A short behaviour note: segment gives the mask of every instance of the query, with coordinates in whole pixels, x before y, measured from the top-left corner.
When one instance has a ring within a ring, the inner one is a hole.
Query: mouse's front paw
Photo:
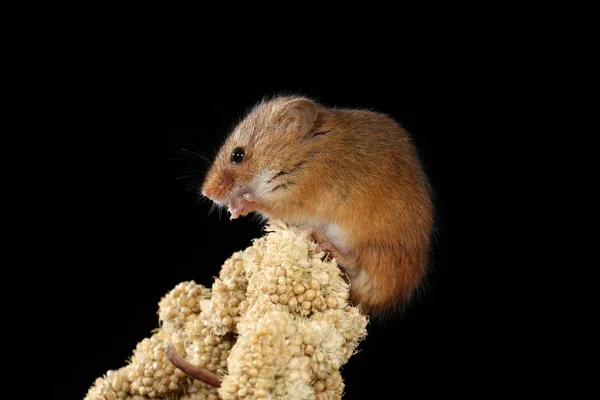
[[[301,236],[309,239],[315,242],[317,246],[314,251],[315,253],[326,252],[326,258],[330,259],[334,257],[339,258],[341,255],[341,253],[329,239],[318,230],[312,227],[308,226],[302,226],[298,228]]]

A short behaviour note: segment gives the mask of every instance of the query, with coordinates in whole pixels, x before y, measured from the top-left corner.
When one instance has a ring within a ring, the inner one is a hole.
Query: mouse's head
[[[287,203],[294,197],[294,189],[311,147],[309,143],[314,135],[312,133],[318,114],[318,106],[308,99],[297,97],[280,97],[259,104],[243,119],[230,135],[220,149],[206,177],[201,189],[202,194],[221,206],[227,206],[232,219],[245,215],[253,210],[268,216],[279,205]]]

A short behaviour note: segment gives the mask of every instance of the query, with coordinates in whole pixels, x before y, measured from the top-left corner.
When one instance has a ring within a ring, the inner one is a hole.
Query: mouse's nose
[[[221,199],[226,196],[231,190],[233,186],[234,182],[234,178],[232,173],[228,170],[224,170],[217,173],[209,173],[204,183],[201,188],[201,194],[206,197],[214,201]]]

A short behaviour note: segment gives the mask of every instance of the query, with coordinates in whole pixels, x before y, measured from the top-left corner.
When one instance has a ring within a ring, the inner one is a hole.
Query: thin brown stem
[[[168,343],[166,345],[166,355],[169,360],[174,366],[193,378],[215,387],[221,387],[221,378],[217,375],[205,369],[193,365],[183,359],[177,352],[175,348],[172,344]]]

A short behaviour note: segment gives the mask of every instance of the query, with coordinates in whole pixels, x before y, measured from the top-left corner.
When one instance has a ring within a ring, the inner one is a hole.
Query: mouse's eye
[[[244,149],[240,147],[237,147],[232,151],[230,159],[233,164],[238,164],[242,162],[244,157]]]

